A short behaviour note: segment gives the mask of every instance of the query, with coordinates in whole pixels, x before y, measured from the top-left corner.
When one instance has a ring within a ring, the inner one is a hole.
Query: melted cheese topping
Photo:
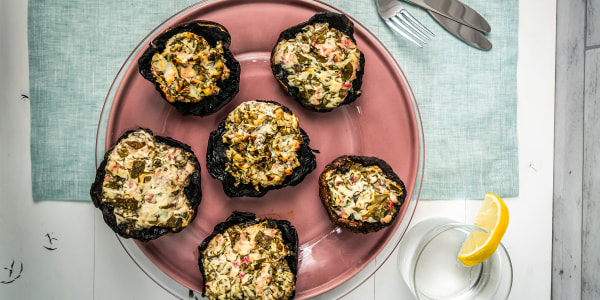
[[[258,190],[260,185],[264,187],[281,184],[288,175],[292,174],[293,169],[300,165],[297,152],[303,142],[297,117],[284,111],[282,106],[272,103],[253,101],[249,101],[241,104],[229,114],[226,120],[226,130],[222,137],[222,142],[229,145],[226,154],[228,158],[226,169],[235,179],[235,185],[251,183]]]
[[[168,40],[163,53],[155,53],[152,58],[151,71],[169,102],[197,102],[208,96],[218,94],[220,90],[216,81],[229,78],[230,72],[225,63],[224,53],[221,41],[218,41],[215,48],[211,48],[207,41],[202,37],[190,32],[184,32],[175,35]]]
[[[349,91],[353,91],[351,82],[356,78],[356,74],[359,67],[360,53],[357,47],[348,36],[334,28],[330,29],[328,24],[316,23],[305,27],[296,35],[295,39],[279,42],[276,46],[273,59],[276,64],[282,64],[284,69],[289,73],[288,77],[289,85],[298,88],[303,99],[306,103],[319,108],[334,108],[340,105],[345,99]]]
[[[329,205],[339,217],[353,220],[373,223],[377,222],[386,223],[390,223],[397,210],[394,204],[399,204],[399,198],[404,192],[398,184],[386,177],[380,167],[376,166],[364,166],[355,162],[344,174],[338,170],[334,170],[326,174],[326,181],[329,189],[330,195]]]
[[[146,131],[139,129],[117,143],[108,157],[103,185],[103,202],[107,202],[114,207],[114,213],[118,224],[125,223],[133,223],[135,229],[147,228],[153,226],[180,228],[186,227],[194,215],[189,201],[182,190],[189,184],[189,177],[196,169],[191,159],[194,155],[179,148],[155,142],[154,137]]]
[[[222,234],[218,234],[211,240],[203,253],[204,259],[202,263],[206,274],[205,280],[206,296],[210,299],[289,299],[295,287],[294,275],[291,271],[285,257],[294,253],[284,244],[281,232],[278,228],[271,228],[266,220],[255,225],[240,224],[230,227]]]

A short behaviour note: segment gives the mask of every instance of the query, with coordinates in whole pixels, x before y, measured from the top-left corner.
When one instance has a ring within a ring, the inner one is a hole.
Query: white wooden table
[[[600,222],[598,216],[600,212],[600,0],[575,1],[571,0],[557,0],[556,91],[555,122],[554,195],[554,212],[552,297],[558,299],[600,299]]]
[[[141,271],[123,250],[112,232],[103,222],[99,213],[90,202],[33,202],[31,195],[29,136],[30,127],[29,120],[27,36],[27,2],[20,0],[1,0],[0,6],[0,152],[0,282],[10,282],[0,284],[0,299],[173,299],[174,297],[158,286]],[[519,21],[518,116],[520,191],[519,197],[506,199],[511,215],[510,225],[503,241],[513,259],[514,281],[511,299],[547,299],[551,297],[552,259],[552,230],[554,150],[556,15],[556,1],[521,0]],[[343,299],[384,299],[409,298],[408,290],[402,283],[396,266],[394,253],[376,274]],[[480,201],[467,200],[427,201],[422,200],[418,205],[412,224],[430,216],[444,216],[471,223],[480,205]],[[599,48],[589,53],[597,58]],[[557,0],[562,3],[575,1]]]

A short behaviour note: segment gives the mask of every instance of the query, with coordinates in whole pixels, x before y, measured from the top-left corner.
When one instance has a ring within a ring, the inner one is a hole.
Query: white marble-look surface
[[[2,0],[0,6],[0,125],[0,277],[0,299],[174,299],[145,275],[126,254],[91,202],[33,202],[31,195],[29,136],[29,121],[27,37],[27,2],[19,0]],[[514,283],[510,299],[549,299],[551,293],[553,173],[556,10],[556,1],[521,0],[519,9],[518,118],[520,193],[518,197],[506,199],[511,215],[510,224],[503,241],[512,258],[514,270]],[[410,298],[395,265],[396,258],[393,254],[376,274],[343,299],[387,299]],[[431,216],[444,216],[471,223],[480,205],[480,201],[464,200],[442,201],[420,201],[412,223]]]

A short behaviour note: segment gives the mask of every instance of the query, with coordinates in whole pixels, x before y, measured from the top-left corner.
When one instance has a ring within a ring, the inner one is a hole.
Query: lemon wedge
[[[496,195],[488,192],[485,196],[483,203],[476,217],[474,225],[483,229],[487,232],[480,230],[473,230],[465,241],[458,255],[457,259],[466,266],[473,266],[484,261],[492,255],[496,250],[507,228],[509,220],[509,213],[506,205],[501,198]]]

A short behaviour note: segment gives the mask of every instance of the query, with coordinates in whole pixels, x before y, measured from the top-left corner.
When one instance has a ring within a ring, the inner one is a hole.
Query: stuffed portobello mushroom
[[[287,29],[280,34],[278,41],[271,53],[271,65],[274,76],[290,96],[294,96],[305,108],[320,112],[328,112],[341,105],[348,104],[356,100],[360,95],[365,61],[364,56],[357,46],[354,37],[354,24],[345,15],[331,12],[321,12],[316,14],[307,21]]]
[[[181,24],[168,29],[154,39],[138,61],[139,72],[146,79],[153,83],[163,98],[183,115],[190,115],[204,116],[214,113],[232,100],[239,90],[240,72],[240,65],[229,49],[231,38],[226,28],[218,23],[207,21],[194,21]]]
[[[390,225],[398,214],[406,196],[406,189],[404,183],[386,162],[376,157],[358,156],[342,156],[337,158],[325,167],[319,178],[319,194],[332,222],[341,227],[357,233],[366,233],[375,232]]]
[[[262,219],[258,218],[252,213],[234,212],[227,220],[215,226],[213,233],[206,238],[199,247],[199,267],[204,280],[203,296],[213,299],[291,299],[295,296],[296,278],[298,267],[298,236],[294,227],[287,220]]]
[[[200,164],[189,146],[168,137],[154,136],[149,129],[139,129],[126,132],[106,153],[102,162],[98,168],[95,181],[92,185],[90,192],[94,205],[101,210],[104,220],[113,231],[125,238],[132,238],[142,241],[155,239],[169,232],[178,232],[188,226],[194,218],[201,199],[201,185]]]
[[[308,173],[312,172],[316,166],[316,159],[313,151],[309,146],[309,137],[299,125],[297,117],[286,107],[276,102],[257,100],[242,103],[232,111],[228,115],[210,135],[207,152],[207,169],[211,176],[221,181],[225,193],[230,197],[238,197],[242,196],[261,197],[270,190],[300,183]]]

